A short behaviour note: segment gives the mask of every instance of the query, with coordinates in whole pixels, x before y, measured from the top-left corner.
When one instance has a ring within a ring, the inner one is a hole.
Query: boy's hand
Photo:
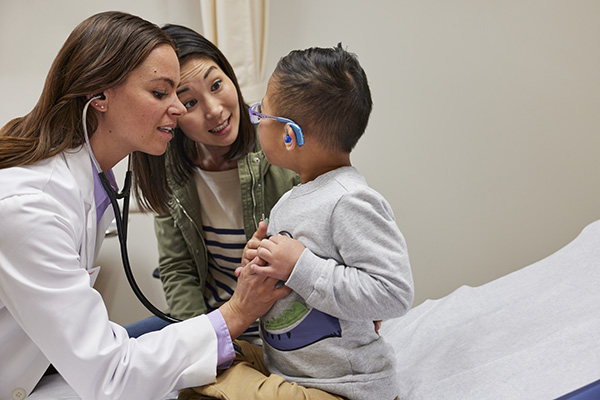
[[[255,258],[248,262],[246,264],[253,274],[254,273],[255,273],[253,269],[251,268],[253,264],[254,265],[262,266],[266,265],[266,262],[259,257],[257,255]],[[237,278],[239,278],[242,270],[245,266],[240,266],[235,269],[234,273]]]
[[[258,259],[266,261],[266,265],[253,262],[250,266],[252,270],[257,274],[278,279],[282,281],[287,281],[295,265],[305,248],[301,242],[284,235],[276,235],[266,239],[262,240],[257,252]]]
[[[243,250],[242,257],[241,266],[243,267],[254,259],[257,255],[257,250],[260,245],[262,240],[266,238],[267,228],[267,223],[264,221],[260,221],[258,227],[256,231],[251,238],[247,243]]]

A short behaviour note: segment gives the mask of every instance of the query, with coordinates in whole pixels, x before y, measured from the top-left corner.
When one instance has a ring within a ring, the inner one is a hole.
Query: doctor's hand
[[[279,234],[279,235],[272,236],[268,239],[263,239],[257,251],[257,255],[260,260],[250,264],[252,271],[259,275],[271,277],[283,281],[287,281],[297,262],[306,247],[300,242],[287,236]]]
[[[241,267],[236,288],[230,300],[223,304],[219,309],[228,327],[231,338],[235,339],[240,335],[258,318],[266,313],[276,301],[284,297],[292,291],[284,286],[276,288],[277,279],[270,278],[255,274],[251,270],[249,264],[245,267]]]

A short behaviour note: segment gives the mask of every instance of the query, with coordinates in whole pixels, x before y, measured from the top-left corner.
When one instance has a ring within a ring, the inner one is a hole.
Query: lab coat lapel
[[[80,250],[81,262],[81,266],[87,270],[93,267],[96,254],[104,235],[98,235],[99,228],[96,222],[96,210],[94,198],[94,180],[90,157],[86,148],[82,146],[79,151],[73,153],[65,152],[65,158],[67,165],[78,185],[80,189],[80,195],[83,202],[83,206],[85,233],[81,243],[82,246]]]

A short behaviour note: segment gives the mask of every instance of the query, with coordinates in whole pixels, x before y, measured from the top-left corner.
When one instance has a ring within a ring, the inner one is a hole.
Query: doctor
[[[177,118],[186,112],[175,93],[181,72],[172,41],[155,25],[132,15],[116,12],[107,12],[92,16],[76,27],[59,52],[50,70],[39,101],[30,113],[9,123],[0,130],[0,287],[0,399],[21,399],[29,395],[51,363],[83,399],[159,399],[175,389],[214,382],[217,365],[227,365],[234,357],[232,341],[279,298],[287,295],[287,289],[274,289],[275,282],[243,271],[232,299],[212,313],[171,325],[160,331],[131,340],[124,328],[110,321],[100,294],[91,287],[94,264],[105,230],[113,215],[84,140],[81,111],[88,105],[87,130],[90,134],[90,145],[102,171],[114,179],[110,168],[133,151],[161,155],[172,137]]]

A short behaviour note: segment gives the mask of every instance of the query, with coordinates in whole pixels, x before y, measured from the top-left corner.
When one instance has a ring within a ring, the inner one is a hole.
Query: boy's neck
[[[297,172],[300,176],[302,184],[309,182],[326,173],[344,166],[351,166],[350,153],[335,153],[324,151],[311,152],[306,154],[298,165],[299,167]]]

